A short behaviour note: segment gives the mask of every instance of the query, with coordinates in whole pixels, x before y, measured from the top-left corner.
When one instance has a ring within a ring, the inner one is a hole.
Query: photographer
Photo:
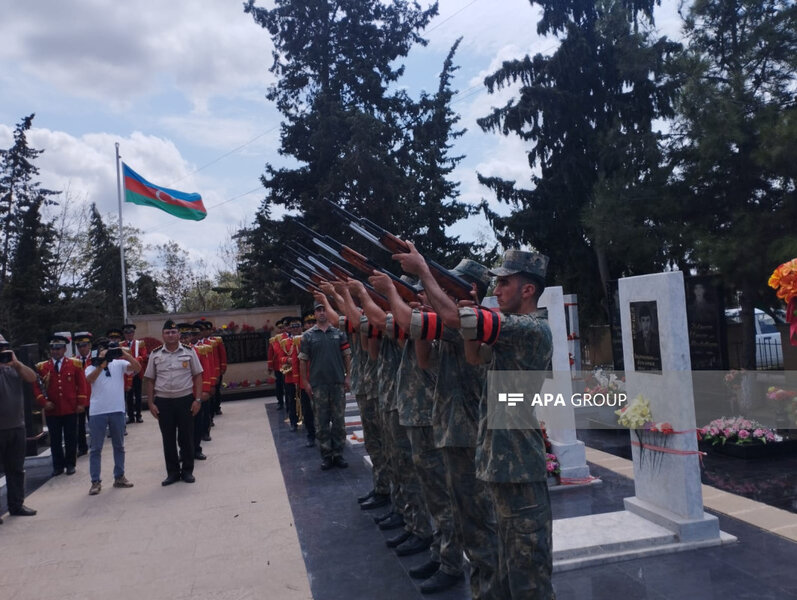
[[[26,434],[24,416],[24,400],[22,382],[32,383],[37,379],[34,371],[18,361],[8,342],[0,334],[0,464],[6,476],[9,513],[16,516],[33,516],[37,512],[23,505],[24,497]]]
[[[91,482],[90,495],[100,494],[101,488],[101,453],[104,442],[106,427],[110,432],[114,455],[114,488],[129,488],[134,486],[125,476],[124,463],[125,459],[124,440],[125,418],[125,375],[136,375],[141,369],[141,364],[125,349],[120,347],[117,342],[110,342],[106,337],[97,340],[98,352],[91,365],[86,370],[87,381],[91,386],[91,402],[89,410],[90,448],[90,468]]]

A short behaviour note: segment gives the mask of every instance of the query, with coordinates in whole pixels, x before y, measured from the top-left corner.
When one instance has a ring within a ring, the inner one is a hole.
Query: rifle
[[[415,289],[387,270],[382,268],[370,259],[347,246],[328,236],[319,237],[317,233],[307,227],[295,218],[284,217],[294,223],[305,233],[309,236],[314,243],[334,256],[343,260],[367,276],[372,275],[373,271],[378,271],[388,276],[392,281],[402,299],[406,302],[419,302]]]
[[[366,218],[357,216],[329,200],[325,200],[333,213],[337,215],[354,231],[373,244],[392,254],[409,253],[410,249],[406,242]],[[472,285],[465,280],[455,275],[434,261],[425,259],[433,277],[441,287],[458,300],[471,300]]]
[[[284,270],[279,269],[284,273],[290,277],[298,277],[300,281],[311,286],[320,293],[325,293],[315,284],[327,281],[346,281],[348,277],[342,278],[334,275],[330,276],[319,273],[317,268],[311,268],[309,275],[303,271],[300,267],[285,258],[285,263],[294,269],[295,275],[288,274]],[[363,284],[367,292],[376,305],[385,311],[390,311],[390,304],[386,297],[378,292],[366,282],[352,276],[351,278],[360,280]],[[323,257],[313,257],[319,259]]]
[[[308,280],[304,279],[300,276],[292,274],[280,268],[278,270],[287,277],[288,281],[297,287],[312,294],[316,291],[323,293],[315,284]]]

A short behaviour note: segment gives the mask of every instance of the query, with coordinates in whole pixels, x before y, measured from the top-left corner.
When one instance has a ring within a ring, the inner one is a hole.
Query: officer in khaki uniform
[[[162,336],[164,344],[151,352],[144,377],[144,381],[151,413],[158,421],[162,437],[167,476],[162,485],[170,485],[180,480],[190,483],[195,482],[194,473],[193,417],[200,411],[203,382],[203,369],[193,349],[180,343],[180,334],[176,323],[170,319],[163,324]],[[180,450],[179,457],[177,450],[178,442]]]

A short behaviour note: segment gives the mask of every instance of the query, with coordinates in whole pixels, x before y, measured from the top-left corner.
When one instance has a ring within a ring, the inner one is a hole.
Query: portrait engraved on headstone
[[[661,371],[661,350],[660,346],[657,307],[655,301],[645,301],[643,302],[630,302],[630,308],[633,337],[634,366],[637,371]]]

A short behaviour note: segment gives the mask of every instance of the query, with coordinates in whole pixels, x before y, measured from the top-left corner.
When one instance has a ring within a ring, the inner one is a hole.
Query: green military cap
[[[179,323],[176,327],[181,335],[184,334],[190,334],[194,328],[193,324],[189,323]]]
[[[496,276],[507,276],[522,272],[540,278],[543,282],[545,279],[549,257],[542,254],[514,249],[507,251],[504,255],[503,262],[501,266],[490,271],[490,274]]]
[[[470,259],[463,259],[455,268],[451,270],[452,274],[460,277],[464,277],[469,280],[489,286],[491,279],[490,273],[487,267],[477,262]]]
[[[178,329],[178,325],[176,323],[173,319],[167,319],[164,324],[161,330],[165,330]]]
[[[318,301],[315,301],[313,305],[313,309],[314,311],[320,308],[325,308],[325,306],[322,302]]]

